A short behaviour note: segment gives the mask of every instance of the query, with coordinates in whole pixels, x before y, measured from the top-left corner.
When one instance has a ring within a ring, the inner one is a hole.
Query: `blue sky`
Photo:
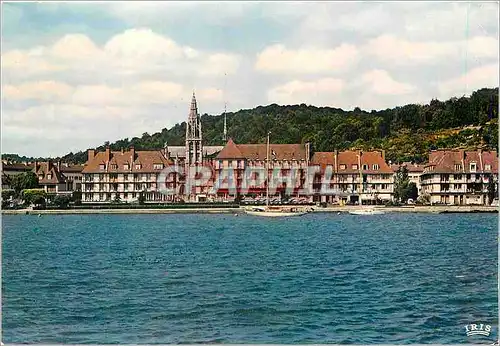
[[[229,111],[273,103],[284,104],[302,103],[351,109],[357,106],[368,110],[392,107],[409,103],[425,103],[434,98],[444,99],[469,93],[478,88],[498,86],[498,2],[446,3],[278,2],[139,2],[64,3],[2,3],[2,151],[37,156],[59,155],[100,145],[105,141],[155,132],[184,120],[188,114],[190,94],[196,90],[201,113],[220,114],[226,102]]]

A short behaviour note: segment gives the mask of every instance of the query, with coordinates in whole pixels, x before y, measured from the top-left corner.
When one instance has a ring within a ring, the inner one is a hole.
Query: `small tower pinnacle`
[[[224,121],[223,138],[224,144],[226,143],[227,139],[227,127],[226,110],[226,104],[225,102],[224,109]]]

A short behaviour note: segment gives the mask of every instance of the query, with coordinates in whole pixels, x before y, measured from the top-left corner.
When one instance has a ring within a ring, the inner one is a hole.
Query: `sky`
[[[427,103],[434,98],[442,100],[469,94],[482,87],[497,87],[499,83],[499,6],[497,2],[454,3],[449,2],[138,2],[2,3],[2,48],[1,57],[2,79],[2,152],[33,156],[58,156],[101,145],[105,142],[157,132],[187,119],[192,92],[196,92],[200,114],[222,114],[226,103],[229,112],[275,103],[285,105],[304,103],[317,106],[330,106],[350,110],[356,107],[366,110],[390,108],[410,103]]]

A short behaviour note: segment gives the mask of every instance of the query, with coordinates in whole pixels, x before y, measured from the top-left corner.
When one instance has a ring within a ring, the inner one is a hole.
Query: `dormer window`
[[[117,164],[112,164],[111,167],[111,169],[117,169],[118,168]]]
[[[161,164],[154,164],[153,167],[155,169],[163,169],[164,167],[163,168],[163,163],[159,163]]]
[[[488,171],[492,170],[491,169],[491,165],[490,164],[486,164],[485,166],[485,170]]]
[[[357,170],[358,169],[358,165],[357,164],[353,164],[352,167],[353,170]]]
[[[104,164],[100,164],[99,167],[100,170],[104,170],[105,169],[105,165]]]
[[[50,179],[48,180],[52,179],[52,174],[49,173],[47,176],[47,179]]]
[[[379,165],[377,164],[373,164],[372,167],[373,170],[378,170],[379,169]]]
[[[344,164],[340,164],[339,168],[342,170],[345,170],[346,169],[346,165]]]
[[[461,164],[455,164],[455,166],[454,166],[456,171],[460,171],[462,168]]]
[[[369,169],[367,164],[363,164],[362,168],[363,166],[363,170],[368,170]]]
[[[127,163],[123,165],[123,169],[125,170],[129,170],[130,168],[128,167],[130,167],[128,163]]]
[[[135,169],[141,169],[141,164],[136,164],[135,167]]]
[[[472,172],[476,172],[476,163],[470,163],[470,171]]]

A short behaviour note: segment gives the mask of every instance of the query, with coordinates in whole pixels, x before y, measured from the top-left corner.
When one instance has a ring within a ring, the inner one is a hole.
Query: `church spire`
[[[196,99],[195,92],[193,91],[191,103],[189,116],[190,120],[192,118],[196,118],[198,115],[197,103]]]
[[[198,113],[197,103],[194,91],[193,92],[188,119],[186,126],[186,165],[190,166],[192,165],[201,164],[203,161],[202,136],[202,131],[201,120]]]

